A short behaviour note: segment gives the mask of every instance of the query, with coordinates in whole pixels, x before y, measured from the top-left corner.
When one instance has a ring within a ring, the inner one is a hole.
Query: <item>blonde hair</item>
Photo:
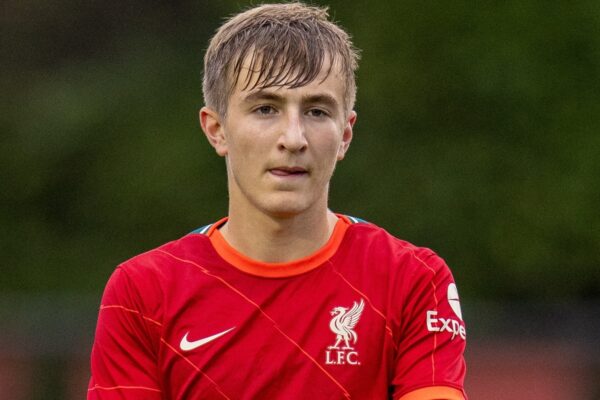
[[[241,90],[276,86],[294,88],[303,86],[315,80],[327,61],[329,75],[334,65],[338,66],[345,82],[345,105],[349,112],[354,106],[356,95],[355,73],[359,56],[358,50],[353,46],[350,36],[339,26],[328,20],[327,8],[308,6],[301,3],[286,3],[262,5],[233,16],[221,26],[211,40],[204,59],[203,91],[205,104],[222,115],[226,114],[229,97],[238,83],[244,62],[249,62],[250,69],[255,74],[248,74]]]

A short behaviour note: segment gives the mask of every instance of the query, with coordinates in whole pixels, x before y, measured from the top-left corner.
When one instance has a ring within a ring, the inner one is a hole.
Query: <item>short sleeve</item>
[[[138,290],[126,272],[119,266],[108,281],[102,298],[91,357],[91,377],[88,389],[88,400],[149,400],[162,398],[159,383],[156,360],[159,343],[161,323],[145,314]]]
[[[466,346],[466,331],[460,306],[457,287],[449,269],[442,259],[429,250],[413,253],[414,264],[411,273],[407,275],[405,305],[402,312],[402,328],[398,343],[398,349],[392,383],[393,399],[396,400],[419,389],[445,387],[452,389],[466,399],[463,387],[466,368],[463,354]]]

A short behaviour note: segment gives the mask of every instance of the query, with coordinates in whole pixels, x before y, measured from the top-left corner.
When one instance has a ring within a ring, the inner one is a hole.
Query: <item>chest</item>
[[[386,398],[389,371],[394,355],[394,344],[381,292],[355,287],[338,274],[323,270],[290,279],[247,279],[243,276],[211,274],[178,286],[179,295],[168,297],[178,299],[165,304],[165,321],[159,354],[159,367],[166,391],[173,399],[216,398],[263,399],[284,398]]]

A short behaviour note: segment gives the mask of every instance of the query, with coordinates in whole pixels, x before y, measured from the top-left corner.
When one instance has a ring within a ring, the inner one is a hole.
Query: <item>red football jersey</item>
[[[357,399],[419,399],[432,398],[463,399],[465,332],[456,287],[448,267],[434,252],[395,238],[377,226],[340,215],[334,231],[325,246],[310,256],[289,263],[265,263],[250,259],[229,246],[217,229],[225,219],[129,260],[118,267],[109,280],[102,299],[91,360],[92,375],[88,391],[88,399]]]

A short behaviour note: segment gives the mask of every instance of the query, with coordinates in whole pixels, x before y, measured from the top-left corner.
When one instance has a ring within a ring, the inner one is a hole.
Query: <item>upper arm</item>
[[[434,387],[429,387],[415,390],[408,393],[399,398],[398,400],[464,400],[465,398],[461,391],[453,388],[442,386],[432,386]]]
[[[160,335],[161,323],[146,315],[136,288],[122,269],[118,268],[109,279],[102,298],[91,357],[91,377],[88,389],[88,400],[94,399],[161,399],[161,392],[157,371],[156,359]]]
[[[460,309],[456,288],[451,272],[442,259],[432,252],[424,253],[414,253],[415,268],[412,274],[407,276],[405,303],[402,310],[401,327],[392,385],[394,399],[411,400],[431,400],[436,399],[461,400],[465,398],[463,387],[466,367],[463,354],[466,346],[466,332]]]

